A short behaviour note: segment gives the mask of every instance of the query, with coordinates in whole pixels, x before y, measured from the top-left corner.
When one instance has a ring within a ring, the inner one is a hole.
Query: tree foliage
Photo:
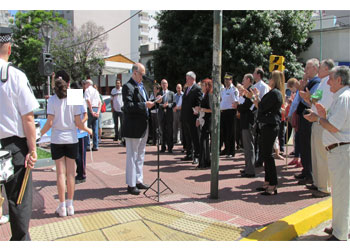
[[[307,37],[312,27],[311,18],[311,11],[274,11],[241,10],[237,11],[223,11],[223,28],[222,33],[223,37],[222,50],[222,75],[226,72],[232,72],[236,80],[240,82],[246,73],[252,73],[257,66],[262,66],[268,73],[269,59],[270,54],[282,55],[286,57],[285,67],[286,80],[292,76],[302,77],[302,64],[298,60],[298,55],[309,47],[312,41]],[[162,11],[157,16],[159,35],[162,45],[154,55],[154,70],[156,79],[167,78],[173,88],[177,82],[184,82],[186,71],[193,70],[197,75],[198,81],[212,74],[213,28],[213,11]]]
[[[39,60],[45,46],[45,42],[40,30],[43,23],[49,23],[53,25],[53,31],[50,43],[50,52],[53,57],[55,65],[55,70],[66,70],[73,80],[79,80],[89,76],[98,75],[104,64],[103,56],[107,54],[107,49],[106,42],[107,35],[97,36],[104,32],[104,28],[98,26],[92,22],[88,22],[84,24],[78,29],[66,24],[66,20],[60,17],[57,12],[52,11],[32,10],[34,11],[20,12],[16,13],[15,21],[12,26],[14,31],[13,38],[12,54],[10,60],[25,72],[31,84],[39,95],[42,94],[39,87],[46,82],[47,78],[39,75]]]
[[[10,60],[12,62],[25,72],[31,84],[38,91],[40,86],[47,78],[40,76],[39,71],[39,59],[45,45],[44,38],[42,35],[40,30],[43,23],[55,23],[58,25],[66,25],[66,20],[60,17],[56,12],[52,11],[32,10],[34,11],[20,12],[16,12],[15,20],[11,27],[13,28],[13,39],[12,52]]]
[[[93,22],[90,21],[84,24],[80,28],[66,27],[57,27],[52,43],[52,53],[55,59],[56,67],[58,69],[62,69],[69,73],[72,79],[79,80],[86,78],[89,76],[98,75],[104,66],[103,56],[107,54],[108,50],[106,44],[107,35],[99,36],[104,30],[103,26],[98,26]]]

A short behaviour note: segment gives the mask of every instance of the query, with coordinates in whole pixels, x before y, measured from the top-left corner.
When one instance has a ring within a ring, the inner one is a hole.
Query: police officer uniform
[[[12,155],[12,163],[14,166],[14,178],[6,183],[4,185],[9,204],[10,223],[12,235],[11,240],[30,240],[29,229],[29,222],[31,217],[32,207],[32,176],[30,174],[21,205],[16,204],[25,173],[25,158],[29,150],[27,145],[27,141],[22,122],[22,116],[27,114],[40,107],[33,93],[26,76],[23,72],[8,64],[0,55],[0,68],[1,72],[0,91],[0,98],[1,102],[0,109],[0,137],[2,148],[10,151]],[[10,42],[11,38],[11,30],[8,28],[0,28],[0,46]]]
[[[221,140],[220,145],[225,144],[225,149],[219,155],[226,155],[230,157],[235,155],[235,132],[236,110],[232,106],[236,101],[238,104],[239,93],[236,87],[231,83],[227,89],[226,85],[221,91],[221,101],[220,105],[221,115]],[[233,75],[227,72],[225,75],[225,79],[231,80]]]

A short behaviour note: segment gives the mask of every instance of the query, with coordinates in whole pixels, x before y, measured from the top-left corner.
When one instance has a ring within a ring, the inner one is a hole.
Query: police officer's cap
[[[229,72],[226,72],[224,78],[225,79],[232,79],[233,78],[233,74]]]
[[[0,27],[0,43],[7,43],[11,41],[12,36],[12,32],[11,28],[7,27]]]

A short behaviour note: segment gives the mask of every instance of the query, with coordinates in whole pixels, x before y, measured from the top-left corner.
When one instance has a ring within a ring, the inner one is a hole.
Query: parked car
[[[38,102],[40,106],[39,108],[34,110],[34,118],[37,119],[46,119],[46,103],[45,99],[37,99]]]
[[[103,95],[102,97],[106,105],[106,112],[102,113],[101,114],[102,135],[102,138],[114,138],[115,136],[114,127],[114,123],[112,110],[111,103],[111,99],[109,95]]]
[[[41,136],[40,132],[41,130],[40,123],[38,119],[35,119],[36,136],[36,141],[38,142],[40,140]]]

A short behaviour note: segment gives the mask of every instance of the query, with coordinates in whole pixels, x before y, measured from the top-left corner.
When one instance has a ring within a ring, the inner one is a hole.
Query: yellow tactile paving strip
[[[125,208],[104,212],[95,213],[90,215],[68,219],[57,222],[31,228],[30,231],[32,240],[41,241],[50,241],[54,240],[67,241],[171,241],[192,241],[209,240],[232,241],[240,239],[244,230],[235,226],[203,217],[188,214],[175,210],[159,206],[144,206],[133,208]]]

